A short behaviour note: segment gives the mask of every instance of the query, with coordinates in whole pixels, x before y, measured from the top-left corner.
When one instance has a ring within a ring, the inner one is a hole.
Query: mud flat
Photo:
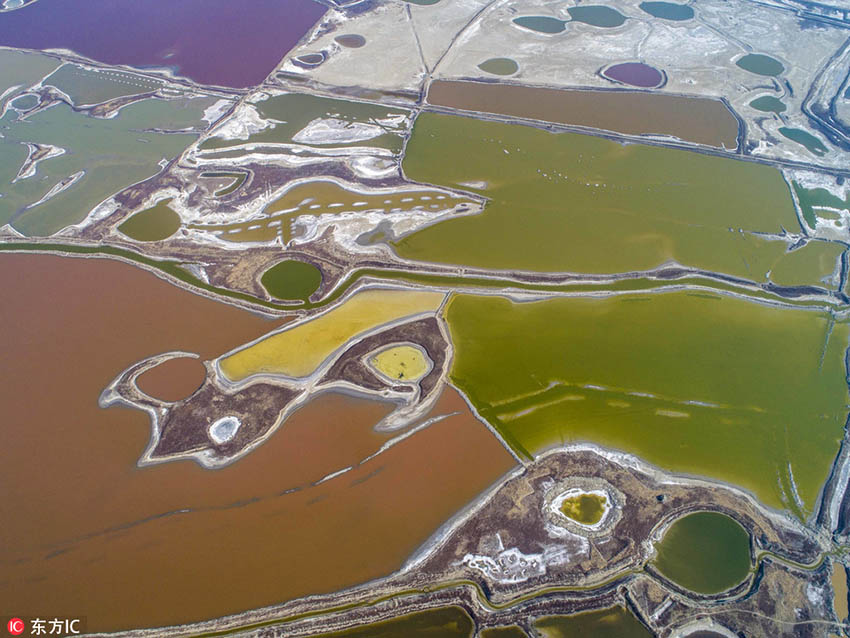
[[[431,84],[427,98],[428,103],[438,106],[541,120],[635,135],[650,135],[671,136],[685,141],[730,149],[737,148],[738,123],[729,109],[720,100],[640,92],[624,92],[589,90],[565,90],[502,84],[439,80]]]

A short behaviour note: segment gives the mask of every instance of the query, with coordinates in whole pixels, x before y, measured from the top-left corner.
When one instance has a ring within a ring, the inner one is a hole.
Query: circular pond
[[[200,359],[188,357],[179,357],[169,359],[142,373],[136,380],[137,387],[147,395],[167,402],[174,402],[182,400],[193,394],[204,382],[206,378],[206,369]]]
[[[645,64],[637,62],[628,62],[619,64],[611,65],[602,72],[603,77],[620,83],[643,88],[657,88],[664,84],[665,79],[664,75],[660,70]]]
[[[681,587],[700,594],[716,594],[734,587],[746,578],[751,566],[749,533],[736,521],[730,517],[716,512],[697,512],[678,519],[671,525],[658,545],[655,566],[660,573]]]
[[[313,68],[322,64],[326,60],[326,55],[323,51],[319,53],[309,53],[298,56],[292,59],[293,63],[304,68]]]
[[[624,15],[612,8],[600,5],[594,6],[584,6],[570,7],[568,11],[573,21],[584,23],[593,26],[605,28],[611,28],[620,26],[625,23],[626,19]]]
[[[180,228],[181,220],[178,214],[168,205],[172,199],[167,199],[157,203],[154,207],[138,212],[117,227],[120,232],[134,240],[147,242],[164,240],[174,234]]]
[[[551,34],[560,33],[564,31],[566,22],[557,18],[545,16],[523,16],[513,19],[513,23],[517,25],[540,33]]]
[[[781,74],[784,70],[783,64],[774,58],[761,54],[748,54],[736,60],[736,65],[745,70],[755,74],[772,77]]]
[[[322,277],[320,270],[312,264],[295,260],[285,260],[268,269],[261,277],[261,283],[272,297],[283,300],[300,300],[305,301],[317,290],[321,283]]]
[[[503,76],[513,75],[519,70],[519,66],[515,60],[508,58],[491,58],[478,65],[478,68],[488,73]]]
[[[654,17],[675,21],[684,21],[694,18],[694,11],[690,6],[681,4],[659,1],[652,1],[650,2],[643,2],[639,5],[640,9]]]
[[[432,366],[429,358],[418,348],[411,345],[401,344],[403,345],[394,345],[383,349],[369,358],[370,365],[387,378],[395,380],[410,381],[417,381],[427,374]]]

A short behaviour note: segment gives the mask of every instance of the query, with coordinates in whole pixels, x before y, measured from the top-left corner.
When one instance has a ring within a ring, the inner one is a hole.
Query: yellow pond
[[[239,381],[256,374],[275,374],[293,377],[301,377],[309,375],[335,350],[360,333],[393,320],[438,309],[445,296],[439,293],[384,289],[377,289],[360,292],[333,309],[310,320],[284,328],[240,349],[219,361],[220,370],[230,380]]]
[[[385,376],[394,379],[401,379],[413,381],[420,379],[428,372],[429,364],[428,360],[421,350],[409,345],[400,345],[384,349],[370,358],[370,364]]]

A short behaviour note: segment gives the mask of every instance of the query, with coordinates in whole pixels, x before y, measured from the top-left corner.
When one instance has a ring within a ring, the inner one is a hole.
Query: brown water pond
[[[124,408],[98,409],[97,396],[118,372],[139,359],[168,350],[197,351],[206,359],[267,332],[273,323],[178,289],[143,271],[117,262],[36,255],[1,255],[0,277],[6,296],[0,314],[0,324],[9,338],[3,347],[4,371],[0,395],[6,411],[0,462],[0,485],[15,487],[0,491],[0,598],[8,608],[31,614],[86,616],[91,631],[184,623],[270,604],[309,593],[331,591],[392,572],[447,518],[510,468],[512,459],[454,392],[444,394],[434,413],[462,412],[403,441],[371,461],[321,485],[282,494],[360,461],[388,438],[374,433],[370,426],[388,412],[388,405],[328,394],[294,414],[270,440],[237,463],[217,471],[204,470],[189,460],[138,469],[135,463],[149,441],[148,415]]]
[[[431,104],[465,110],[494,113],[607,130],[633,135],[670,135],[685,141],[732,149],[737,146],[738,122],[721,100],[631,91],[567,90],[531,87],[516,85],[437,80],[431,84],[427,99]]]

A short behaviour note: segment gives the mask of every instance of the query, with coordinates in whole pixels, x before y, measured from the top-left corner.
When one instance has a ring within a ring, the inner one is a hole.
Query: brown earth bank
[[[471,414],[458,394],[446,391],[432,414],[459,413],[411,436],[370,461],[318,486],[290,491],[361,460],[388,439],[370,429],[392,406],[336,395],[325,395],[297,412],[269,441],[235,464],[210,472],[187,460],[138,469],[136,462],[149,441],[149,419],[144,412],[120,408],[98,409],[97,396],[116,374],[140,359],[171,350],[190,351],[209,358],[267,332],[272,324],[251,314],[180,290],[145,272],[120,263],[36,255],[2,255],[0,277],[5,295],[0,320],[7,336],[3,349],[5,366],[0,395],[6,409],[0,475],[0,602],[14,614],[87,616],[89,631],[184,623],[261,606],[315,592],[326,592],[390,573],[445,520],[513,465],[511,456]]]

